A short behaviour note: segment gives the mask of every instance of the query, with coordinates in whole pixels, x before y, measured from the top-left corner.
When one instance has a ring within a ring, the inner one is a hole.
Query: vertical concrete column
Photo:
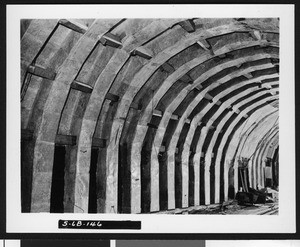
[[[168,180],[168,209],[175,209],[175,164],[174,155],[170,155],[168,152],[167,166]]]
[[[136,150],[139,152],[135,154],[130,154],[132,155],[131,160],[131,213],[140,213],[141,211],[141,192],[142,194],[141,185],[141,162],[136,159],[140,159],[141,148],[142,144],[140,143],[132,143],[132,150]],[[139,126],[136,128],[139,129]]]
[[[33,174],[32,189],[31,208],[31,212],[50,212],[50,203],[51,193],[52,175],[54,155],[54,143],[43,141],[37,140],[34,150]]]
[[[159,211],[159,169],[159,165],[157,157],[157,155],[159,151],[159,147],[152,146],[154,147],[151,148],[156,148],[157,152],[151,152],[151,167],[150,186],[151,199],[150,202],[150,210],[151,212],[155,211]]]
[[[234,191],[236,194],[239,190],[238,181],[239,172],[238,174],[238,161],[236,160],[234,160],[234,166],[233,164],[234,174]]]
[[[77,146],[67,146],[66,149],[66,153],[65,174],[65,189],[64,196],[64,212],[73,213],[74,211],[74,192],[75,186],[76,166]]]
[[[32,165],[33,165],[35,140],[22,140],[21,143],[21,208],[22,212],[27,213],[29,213],[31,209],[31,199],[32,187],[33,169]]]
[[[188,207],[188,200],[189,190],[188,192],[189,186],[189,169],[188,164],[184,163],[181,163],[182,171],[182,207]]]
[[[219,203],[220,201],[220,163],[221,161],[219,159],[215,161],[215,203]]]
[[[194,204],[195,206],[200,205],[200,166],[199,162],[195,163],[194,164]]]
[[[253,169],[251,160],[249,160],[248,163],[248,170],[249,184],[250,187],[253,188],[253,174],[252,169]]]
[[[231,162],[227,160],[224,165],[224,174],[221,174],[221,176],[224,176],[224,201],[228,201],[229,197],[228,199],[229,182],[229,171],[231,164]]]
[[[205,170],[204,174],[205,178],[205,205],[209,205],[210,203],[210,162],[206,162],[205,165]]]

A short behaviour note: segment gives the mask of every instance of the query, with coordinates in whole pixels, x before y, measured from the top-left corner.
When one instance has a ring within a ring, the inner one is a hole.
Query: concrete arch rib
[[[111,20],[106,23],[96,21],[91,25],[89,29],[79,40],[73,48],[58,72],[45,105],[42,115],[42,121],[36,130],[37,139],[34,152],[33,171],[32,205],[31,210],[33,212],[46,212],[50,210],[50,196],[54,150],[54,143],[62,110],[70,88],[70,85],[76,76],[85,60],[88,56],[95,45],[98,41],[98,34],[105,33],[111,26],[115,24],[116,20]]]
[[[48,38],[58,24],[58,19],[44,20],[36,19],[31,21],[29,26],[21,40],[21,83],[23,83],[26,75],[27,68],[34,60],[38,54]],[[38,36],[37,34],[38,31]]]
[[[111,133],[118,133],[116,134],[112,134],[109,141],[114,140],[119,141],[121,133],[117,129],[122,129],[124,124],[122,119],[126,118],[130,105],[134,97],[142,86],[153,73],[165,62],[180,51],[193,44],[200,38],[205,38],[232,32],[237,31],[249,31],[248,29],[235,24],[220,30],[220,28],[214,28],[211,30],[204,32],[196,32],[192,35],[188,35],[185,41],[177,44],[163,51],[151,60],[151,62],[144,66],[142,70],[137,73],[130,85],[129,89],[122,98],[120,102],[120,106],[117,111],[117,114],[115,115],[111,131]],[[131,209],[133,213],[140,211],[140,201],[138,198],[135,203],[131,203],[135,208]],[[117,155],[114,155],[111,160],[116,166],[118,163],[118,159]],[[118,153],[118,150],[108,147],[107,152],[110,153]],[[139,185],[134,186],[139,190]],[[138,170],[133,173],[139,174]],[[257,41],[257,46],[261,43]],[[139,178],[134,178],[137,182]],[[271,45],[273,43],[268,43]]]

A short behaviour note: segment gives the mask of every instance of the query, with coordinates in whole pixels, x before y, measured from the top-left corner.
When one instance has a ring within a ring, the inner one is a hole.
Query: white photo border
[[[295,147],[295,109],[294,88],[295,84],[294,17],[294,5],[289,4],[247,5],[204,5],[199,5],[7,5],[7,99],[6,180],[6,229],[7,233],[117,233],[184,233],[296,233],[296,224]],[[234,17],[263,18],[280,18],[280,90],[279,119],[280,133],[279,137],[280,149],[279,153],[280,171],[279,215],[191,215],[101,214],[61,214],[39,213],[21,213],[20,182],[20,82],[20,35],[20,19],[81,18],[192,18],[230,18]],[[79,220],[142,220],[142,230],[102,230],[58,229],[58,219]]]

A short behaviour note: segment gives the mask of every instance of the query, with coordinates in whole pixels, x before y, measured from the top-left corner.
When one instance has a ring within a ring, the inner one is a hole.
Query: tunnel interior
[[[79,213],[154,213],[203,205],[221,204],[235,198],[237,191],[268,187],[279,191],[279,18],[193,18],[189,19],[23,19],[20,24],[21,60],[21,188],[22,212]]]

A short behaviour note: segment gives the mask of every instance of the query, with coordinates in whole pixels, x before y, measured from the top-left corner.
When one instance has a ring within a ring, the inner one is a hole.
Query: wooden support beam
[[[60,19],[59,21],[59,25],[60,24],[76,32],[84,34],[87,31],[88,27],[82,24],[75,21],[76,20],[64,19]]]
[[[254,76],[250,73],[245,74],[243,75],[248,79],[252,79],[253,77]]]
[[[218,100],[214,102],[216,105],[220,106],[222,103],[220,100]]]
[[[60,145],[68,145],[72,146],[76,145],[76,143],[77,137],[72,135],[65,135],[57,134],[55,140],[55,144]]]
[[[166,62],[165,63],[161,65],[160,69],[165,72],[169,73],[173,73],[175,70],[173,66]]]
[[[195,27],[195,22],[194,24],[193,20],[189,19],[181,22],[179,22],[179,24],[185,31],[186,31],[190,33],[193,32],[195,32],[196,28]]]
[[[195,89],[199,91],[201,91],[203,88],[204,87],[200,84],[196,86]]]
[[[221,60],[222,59],[226,58],[226,54],[221,54],[218,56]]]
[[[161,153],[164,153],[166,151],[166,147],[165,146],[161,146],[159,149],[160,154]]]
[[[152,52],[148,49],[144,47],[138,47],[130,53],[134,56],[139,56],[149,60],[150,59],[153,57]]]
[[[242,63],[238,64],[236,66],[237,70],[238,69],[244,64]]]
[[[240,111],[239,109],[235,109],[234,111],[237,115],[238,113],[239,115]]]
[[[56,73],[51,69],[47,69],[40,67],[36,65],[30,65],[28,68],[28,73],[30,73],[37,76],[51,80],[54,80],[56,76]]]
[[[211,45],[205,40],[207,39],[202,39],[196,42],[196,43],[200,45],[204,50],[209,51],[211,50]]]
[[[201,122],[201,120],[198,124],[198,126],[200,126],[205,127],[207,123],[205,122]]]
[[[268,83],[264,83],[262,87],[268,89],[272,89],[272,86]]]
[[[93,89],[94,88],[89,85],[75,80],[71,83],[71,88],[75,90],[81,91],[87,93],[91,93]]]
[[[97,138],[93,138],[92,141],[92,147],[105,148],[107,147],[107,140],[105,139]]]
[[[31,130],[25,129],[21,129],[21,140],[24,140],[29,141],[33,139],[33,133],[35,133]]]
[[[110,46],[117,48],[121,47],[122,45],[122,43],[120,37],[118,37],[118,36],[111,33],[107,33],[105,34],[100,37],[98,37],[101,44],[105,46],[107,45]]]
[[[193,82],[192,78],[187,74],[184,74],[179,80],[185,83],[192,84]]]
[[[213,98],[214,97],[209,94],[207,92],[204,96],[204,98],[210,101],[212,101]]]
[[[137,110],[141,110],[142,108],[142,104],[136,103],[137,102],[132,102],[130,106],[130,108]]]
[[[275,58],[270,58],[271,63],[274,65],[279,65],[279,59]]]
[[[185,123],[190,124],[191,123],[191,119],[187,118],[185,121]]]
[[[259,30],[252,30],[254,31],[250,31],[249,34],[256,40],[261,40],[262,39],[261,34]]]
[[[119,96],[108,92],[105,96],[105,99],[109,100],[113,102],[118,102],[119,100]]]
[[[159,110],[155,109],[153,111],[153,115],[155,116],[162,117],[163,116],[163,112]]]
[[[174,114],[172,114],[171,117],[172,120],[178,120],[179,118],[179,116]]]

